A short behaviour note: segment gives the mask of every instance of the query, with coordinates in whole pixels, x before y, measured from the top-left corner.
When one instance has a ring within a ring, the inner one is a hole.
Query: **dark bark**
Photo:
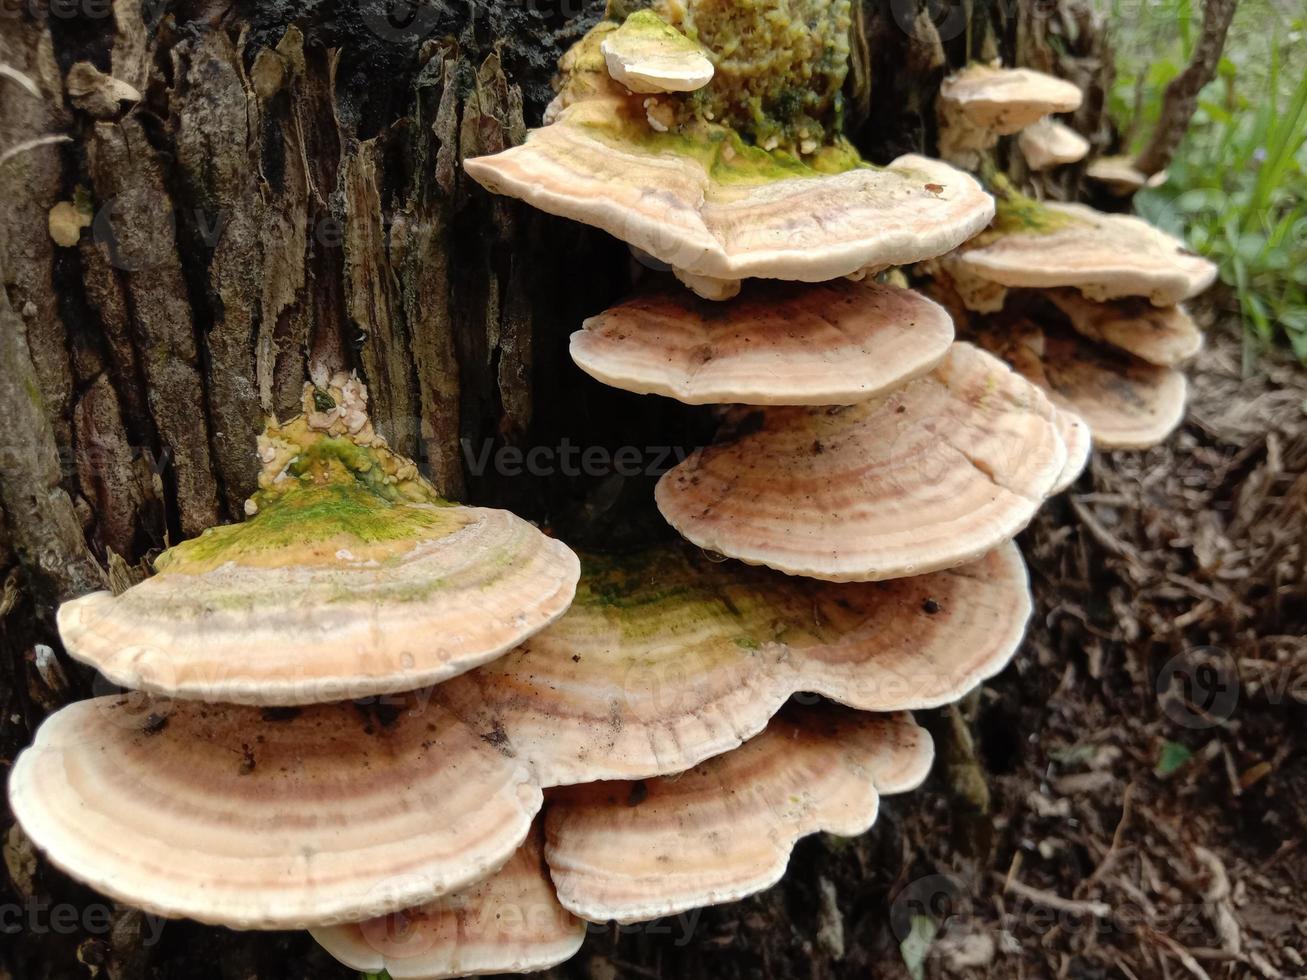
[[[101,564],[117,554],[133,565],[211,524],[238,519],[256,478],[255,439],[267,416],[296,413],[301,385],[313,372],[356,369],[369,385],[377,426],[452,498],[512,508],[580,546],[671,534],[653,510],[651,489],[658,472],[711,434],[710,414],[662,399],[631,396],[586,380],[566,356],[567,335],[645,275],[611,237],[487,194],[462,174],[461,159],[517,143],[546,105],[556,57],[601,14],[602,4],[431,3],[407,25],[388,20],[388,0],[273,0],[227,3],[119,0],[112,7],[89,0],[69,15],[26,2],[0,17],[0,60],[34,80],[40,99],[0,78],[0,150],[40,135],[67,134],[73,142],[34,148],[0,166],[0,268],[4,269],[0,345],[0,585],[17,568],[8,616],[0,615],[0,699],[5,705],[2,752],[10,760],[45,711],[89,690],[89,677],[65,660],[69,690],[51,692],[32,666],[32,643],[56,643],[47,616],[59,599],[104,586]],[[859,13],[856,64],[847,93],[856,144],[875,162],[934,147],[934,94],[944,74],[973,56],[1022,60],[1102,89],[1102,50],[1079,4],[1007,0],[956,5],[915,0],[866,0]],[[141,923],[118,912],[114,931],[19,936],[0,956],[14,978],[85,976],[77,958],[93,960],[112,977],[344,977],[306,937],[235,934],[169,923],[160,944],[141,950]],[[812,841],[795,857],[814,872],[766,900],[787,965],[708,944],[673,949],[647,933],[624,944],[620,955],[671,975],[841,975],[831,949],[813,951],[815,879],[835,875],[839,854]],[[140,91],[141,104],[65,104],[63,77],[83,60]],[[46,230],[46,214],[57,201],[85,201],[95,218],[76,247],[56,247]],[[31,894],[86,906],[95,898],[42,865]],[[621,446],[639,447],[648,472],[623,476],[606,463]],[[1101,94],[1081,114],[1087,132],[1101,127]],[[498,450],[548,449],[528,468]]]

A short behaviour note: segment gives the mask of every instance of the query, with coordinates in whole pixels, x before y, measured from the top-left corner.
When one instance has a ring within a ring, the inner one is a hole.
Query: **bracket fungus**
[[[1136,217],[1120,214],[1105,214],[1078,203],[1040,203],[1028,220],[1005,221],[948,260],[959,273],[1003,287],[1073,287],[1091,299],[1101,301],[1131,296],[1147,297],[1155,306],[1173,306],[1206,290],[1215,279],[1218,270],[1212,262],[1191,252],[1183,243]]]
[[[791,0],[780,9],[755,5],[668,1],[632,15],[623,24],[604,19],[562,57],[560,92],[545,114],[546,125],[530,132],[524,144],[464,162],[466,173],[493,192],[517,197],[547,212],[596,226],[671,267],[685,284],[705,298],[724,300],[736,295],[739,280],[755,277],[815,282],[917,261],[952,249],[989,224],[994,202],[975,179],[937,160],[906,154],[883,168],[866,165],[839,132],[841,89],[847,68],[850,0]],[[677,31],[692,37],[714,72],[696,91],[646,94],[649,78],[632,76],[634,38],[657,34],[652,46],[679,63],[687,56]]]
[[[572,957],[580,949],[586,933],[586,923],[561,907],[544,862],[542,836],[538,820],[525,842],[499,871],[473,886],[425,904],[357,923],[311,929],[314,939],[343,965],[369,974],[384,971],[393,980],[428,980],[494,973],[525,973],[548,969]]]
[[[1133,158],[1126,156],[1108,156],[1095,159],[1086,167],[1085,174],[1086,178],[1103,186],[1112,194],[1121,197],[1129,197],[1143,189],[1161,187],[1169,177],[1165,169],[1151,176],[1144,173],[1135,166]]]
[[[941,85],[937,102],[940,153],[944,159],[973,170],[979,165],[982,154],[996,145],[999,137],[1016,133],[1036,124],[1047,115],[1074,111],[1080,107],[1084,95],[1077,86],[1065,80],[1025,68],[1010,68],[974,63],[944,79]]]
[[[791,710],[774,720],[764,732],[734,751],[710,760],[678,776],[635,783],[597,783],[555,791],[546,814],[546,858],[562,904],[585,920],[627,922],[647,920],[697,907],[733,901],[766,888],[781,878],[796,840],[819,830],[848,837],[865,832],[876,820],[880,795],[909,791],[924,781],[935,753],[929,735],[906,715],[864,715],[819,705],[807,710]]]
[[[1092,433],[1087,423],[1075,412],[1064,405],[1058,407],[1056,417],[1059,431],[1067,451],[1067,461],[1065,467],[1052,488],[1050,495],[1058,494],[1070,487],[1085,469],[1088,464],[1092,446]]]
[[[690,92],[701,88],[711,80],[714,69],[703,48],[670,25],[650,9],[632,12],[617,29],[606,33],[601,40],[601,48],[609,72],[613,79],[635,93]]]
[[[953,323],[944,309],[918,293],[866,279],[807,285],[753,283],[739,300],[728,304],[705,303],[681,291],[662,291],[635,297],[585,321],[571,339],[572,358],[585,372],[605,383],[628,391],[664,395],[689,404],[812,405],[850,404],[878,396],[930,371],[945,355],[953,339]]]
[[[940,366],[880,399],[844,407],[760,409],[742,416],[722,440],[698,451],[661,478],[654,492],[661,513],[682,535],[705,549],[792,574],[834,581],[870,581],[924,573],[970,562],[1022,530],[1062,473],[1067,458],[1052,407],[1041,391],[994,357],[968,344],[955,342]]]
[[[1017,548],[1009,543],[961,568],[887,582],[838,584],[795,578],[730,562],[713,562],[683,544],[653,548],[622,558],[587,556],[576,600],[565,617],[509,655],[440,686],[434,696],[469,726],[530,763],[543,787],[606,779],[641,778],[680,771],[732,748],[759,731],[793,693],[814,692],[860,710],[887,711],[934,707],[957,699],[1005,666],[1019,645],[1031,609],[1026,572]]]
[[[525,838],[543,797],[524,765],[504,755],[442,708],[407,701],[372,718],[349,702],[273,712],[242,706],[177,701],[152,711],[135,698],[109,696],[73,703],[45,719],[33,744],[18,757],[9,779],[9,803],[27,834],[55,865],[107,895],[150,912],[236,928],[283,929],[356,921],[414,905],[476,881],[500,867]]]
[[[1033,171],[1040,171],[1078,162],[1088,155],[1090,148],[1089,141],[1065,124],[1050,117],[1045,117],[1021,130],[1017,142],[1028,167]]]
[[[1166,367],[1176,366],[1193,357],[1203,348],[1203,334],[1182,306],[1156,307],[1136,297],[1100,304],[1071,289],[1056,289],[1044,294],[1068,319],[1073,328],[1085,337],[1125,351],[1153,364]]]
[[[1003,357],[1021,374],[1047,391],[1054,404],[1078,414],[1089,427],[1095,446],[1104,449],[1141,449],[1160,444],[1180,424],[1184,415],[1187,387],[1183,373],[1172,368],[1153,365],[1123,352],[1092,343],[1075,332],[1037,325],[1029,320],[986,324],[976,329],[976,341]]]
[[[164,552],[155,563],[158,573],[117,596],[101,591],[63,604],[57,617],[67,651],[120,685],[170,696],[249,704],[303,704],[411,690],[455,675],[503,653],[562,614],[571,600],[580,568],[571,550],[507,511],[454,505],[443,501],[410,461],[391,452],[366,417],[366,394],[357,381],[338,374],[325,390],[306,385],[303,415],[285,424],[271,424],[258,443],[264,467],[244,523],[213,528]]]

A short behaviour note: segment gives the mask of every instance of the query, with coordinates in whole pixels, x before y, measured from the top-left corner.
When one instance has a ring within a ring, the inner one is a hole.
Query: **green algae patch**
[[[724,126],[712,124],[695,124],[675,131],[659,132],[649,127],[644,120],[625,112],[611,112],[606,114],[588,113],[576,123],[617,148],[654,155],[675,155],[697,161],[714,182],[723,185],[758,185],[789,178],[814,178],[867,166],[850,143],[842,139],[804,159],[783,150],[765,150],[749,143],[738,133]]]
[[[159,572],[203,573],[232,561],[238,564],[272,567],[340,562],[337,552],[347,549],[354,560],[383,562],[405,555],[419,541],[444,537],[461,529],[468,521],[465,511],[447,506],[410,503],[389,499],[357,481],[301,485],[278,495],[252,517],[241,523],[207,529],[198,537],[167,550],[155,563]]]
[[[632,12],[615,31],[607,32],[613,44],[629,44],[640,47],[653,46],[669,54],[682,54],[686,55],[707,54],[703,47],[672,26],[652,11],[647,9]]]
[[[1010,235],[1036,236],[1053,234],[1066,228],[1087,223],[1076,217],[1053,210],[1041,202],[1018,191],[1000,176],[994,178],[992,190],[996,204],[995,217],[989,227],[969,242],[968,247],[983,247]]]

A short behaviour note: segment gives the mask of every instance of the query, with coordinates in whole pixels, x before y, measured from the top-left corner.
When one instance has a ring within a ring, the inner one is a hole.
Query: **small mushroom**
[[[500,870],[473,886],[422,905],[362,922],[312,929],[313,938],[337,960],[352,969],[371,974],[384,972],[394,980],[435,980],[472,975],[537,972],[568,960],[581,948],[586,932],[585,923],[560,905],[544,862],[542,835],[538,821],[523,844]]]
[[[574,787],[552,794],[546,817],[546,858],[562,904],[587,921],[630,923],[737,900],[766,888],[781,879],[797,839],[821,831],[848,837],[863,833],[875,822],[880,795],[909,791],[925,779],[935,754],[929,735],[906,715],[865,715],[820,705],[804,710],[790,710],[741,747],[679,775],[638,783],[610,782]]]
[[[1131,215],[1101,213],[1084,205],[1052,202],[1039,205],[1041,221],[1024,226],[1013,224],[986,232],[978,241],[950,258],[956,278],[968,276],[1007,287],[1072,287],[1097,302],[1135,295],[1148,298],[1155,306],[1173,306],[1204,291],[1215,279],[1218,270],[1212,262],[1193,253],[1180,241]]]
[[[1064,123],[1047,116],[1021,130],[1018,139],[1018,145],[1031,171],[1043,171],[1054,167],[1078,162],[1088,155],[1090,147],[1089,141]]]
[[[424,902],[479,880],[505,863],[525,837],[543,798],[524,764],[500,752],[442,708],[409,699],[370,716],[352,704],[315,705],[273,715],[252,707],[175,702],[148,712],[134,699],[111,696],[76,702],[51,715],[13,766],[8,789],[12,812],[34,843],[62,870],[112,898],[156,914],[243,929],[288,929],[356,921]]]
[[[1182,306],[1157,307],[1135,297],[1104,303],[1094,302],[1073,289],[1048,290],[1045,296],[1065,314],[1076,331],[1089,338],[1118,348],[1158,366],[1176,366],[1193,357],[1203,348],[1203,334]]]
[[[264,467],[248,520],[210,530],[163,553],[156,561],[157,574],[118,595],[100,591],[63,604],[57,622],[68,652],[124,687],[185,698],[246,704],[302,704],[410,690],[442,680],[499,656],[561,615],[571,601],[580,567],[571,550],[508,511],[458,506],[443,501],[410,461],[391,452],[367,419],[365,390],[354,380],[339,374],[326,389],[305,388],[305,414],[283,425],[272,424],[259,442]]]
[[[1017,548],[1009,543],[958,569],[880,583],[829,583],[788,576],[731,562],[713,562],[682,542],[621,557],[586,556],[577,598],[566,616],[507,656],[439,686],[434,697],[467,724],[530,762],[542,786],[551,786],[605,779],[640,778],[680,771],[732,748],[761,729],[792,693],[812,691],[860,710],[887,711],[934,707],[954,700],[1006,666],[1019,644],[1031,609],[1026,572]]]
[[[661,513],[684,537],[709,550],[792,574],[836,581],[871,581],[924,573],[972,561],[1022,530],[1053,485],[1067,461],[1051,405],[1041,392],[994,357],[968,344],[956,343],[932,373],[907,383],[886,397],[846,407],[758,409],[753,423],[692,455],[661,478],[654,493]]]
[[[850,404],[878,396],[930,371],[945,355],[953,339],[953,323],[943,308],[915,292],[866,279],[806,285],[754,282],[739,300],[724,306],[699,302],[682,291],[641,294],[586,321],[570,341],[573,360],[592,377],[624,390],[665,395],[689,404],[812,405]]]
[[[688,92],[700,89],[713,78],[714,68],[704,49],[650,10],[638,10],[629,15],[620,27],[603,35],[600,45],[609,72],[613,79],[632,91],[640,93]]]
[[[976,341],[1000,355],[1024,376],[1046,390],[1055,405],[1077,413],[1088,425],[1097,449],[1143,449],[1162,443],[1183,419],[1186,402],[1186,382],[1183,373],[1172,368],[1153,365],[1127,354],[1091,342],[1072,331],[1039,325],[1027,319],[993,324],[976,329]]]
[[[1161,187],[1168,178],[1167,171],[1162,171],[1150,176],[1137,169],[1131,156],[1109,156],[1099,158],[1091,162],[1085,170],[1085,176],[1088,180],[1101,184],[1112,194],[1119,197],[1129,197],[1143,189]]]
[[[1070,82],[1025,68],[1007,68],[978,64],[972,64],[943,80],[937,101],[940,152],[944,159],[969,169],[975,169],[983,153],[997,145],[998,137],[1016,133],[1036,123],[1049,114],[1076,111],[1084,98],[1079,88]]]
[[[572,103],[550,125],[532,131],[523,145],[464,162],[467,173],[491,191],[523,199],[544,211],[594,225],[679,270],[680,275],[727,281],[758,277],[820,282],[855,273],[867,267],[907,264],[949,251],[989,224],[994,202],[973,178],[935,160],[913,155],[901,157],[882,170],[848,161],[839,173],[822,173],[791,157],[744,145],[737,137],[654,132],[619,99],[596,97]]]

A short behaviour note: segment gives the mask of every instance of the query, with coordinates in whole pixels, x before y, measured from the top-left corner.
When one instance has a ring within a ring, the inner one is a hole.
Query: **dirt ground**
[[[1304,526],[1307,522],[1307,374],[1287,362],[1269,357],[1244,381],[1238,341],[1227,327],[1213,329],[1207,350],[1192,367],[1192,407],[1185,427],[1160,450],[1096,455],[1089,471],[1022,536],[1038,604],[1028,641],[1010,668],[958,711],[924,713],[942,751],[935,773],[919,792],[885,801],[877,828],[860,840],[808,839],[794,853],[787,884],[743,902],[629,930],[595,927],[580,956],[551,976],[574,978],[1066,977],[1071,978],[1290,977],[1307,975],[1307,756],[1304,743],[1307,678]],[[317,978],[349,977],[303,934],[251,936],[171,922],[156,935],[140,916],[106,906],[47,867],[38,868],[9,840],[4,900],[27,893],[22,920],[6,919],[0,977]],[[33,909],[46,899],[69,904],[80,917],[62,934]],[[102,925],[87,921],[92,908],[105,909]]]

